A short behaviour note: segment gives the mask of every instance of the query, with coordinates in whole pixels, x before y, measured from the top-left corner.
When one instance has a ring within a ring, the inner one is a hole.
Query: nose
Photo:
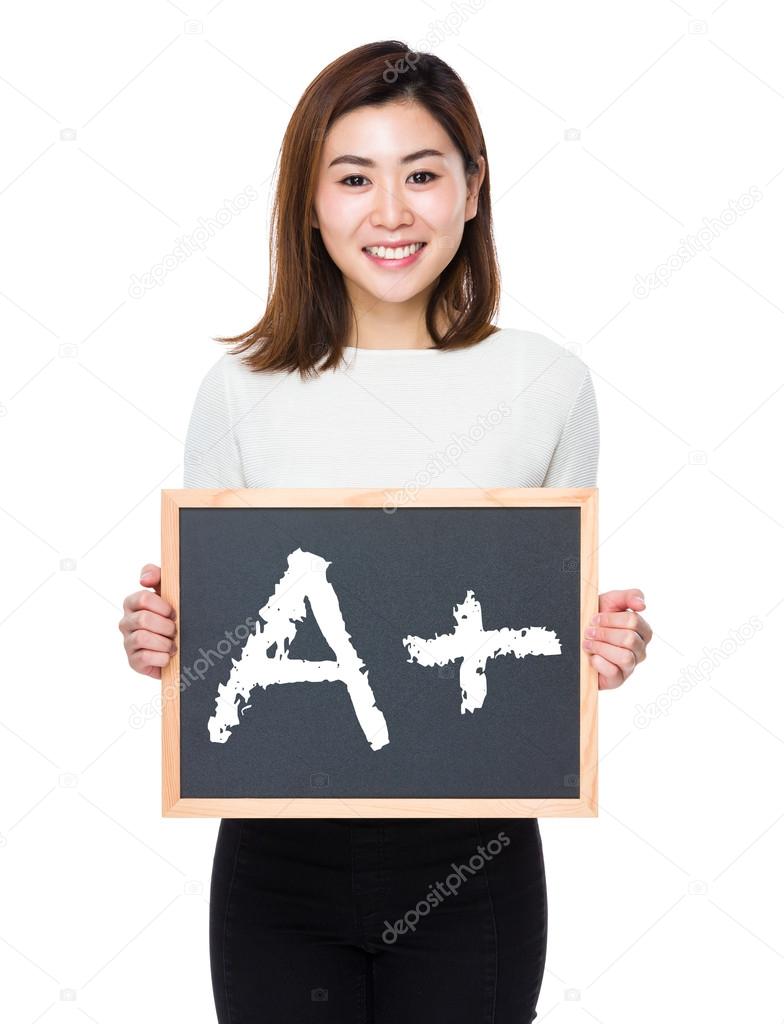
[[[371,215],[371,222],[374,227],[384,227],[393,230],[401,226],[412,224],[414,219],[405,197],[395,186],[382,187],[377,188],[375,193],[373,211]]]

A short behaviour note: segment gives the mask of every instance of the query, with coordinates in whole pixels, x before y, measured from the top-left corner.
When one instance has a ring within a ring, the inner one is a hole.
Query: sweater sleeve
[[[596,486],[599,448],[599,424],[594,390],[590,370],[586,367],[578,392],[571,406],[541,486],[570,488]]]
[[[238,488],[245,487],[241,458],[235,432],[235,421],[226,380],[226,355],[211,367],[200,384],[192,411],[187,432],[184,453],[184,488]]]

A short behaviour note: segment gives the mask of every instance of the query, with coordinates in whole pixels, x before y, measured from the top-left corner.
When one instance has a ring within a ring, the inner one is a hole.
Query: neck
[[[429,340],[427,344],[401,344],[397,343],[397,338],[394,343],[388,343],[387,339],[384,343],[358,343],[353,346],[360,349],[383,350],[403,350],[432,349],[436,347],[432,343],[432,339]]]
[[[429,295],[419,295],[401,303],[381,302],[373,296],[351,294],[353,290],[349,284],[348,290],[354,313],[352,330],[348,344],[361,349],[435,349],[434,341],[427,329],[425,320],[426,304]],[[445,319],[439,315],[439,329],[443,332],[446,328]]]

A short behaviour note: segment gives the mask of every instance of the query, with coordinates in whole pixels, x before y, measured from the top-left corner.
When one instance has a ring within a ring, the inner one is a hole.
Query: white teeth
[[[393,248],[389,248],[373,246],[366,247],[366,251],[376,256],[386,259],[402,259],[421,249],[426,244],[420,242],[409,246]]]

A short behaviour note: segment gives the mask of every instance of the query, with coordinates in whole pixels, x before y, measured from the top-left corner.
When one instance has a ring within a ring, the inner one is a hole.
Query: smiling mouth
[[[363,248],[364,252],[378,259],[383,259],[391,262],[406,259],[420,251],[424,248],[427,243],[423,242],[419,242],[411,245],[400,247],[368,246]]]

